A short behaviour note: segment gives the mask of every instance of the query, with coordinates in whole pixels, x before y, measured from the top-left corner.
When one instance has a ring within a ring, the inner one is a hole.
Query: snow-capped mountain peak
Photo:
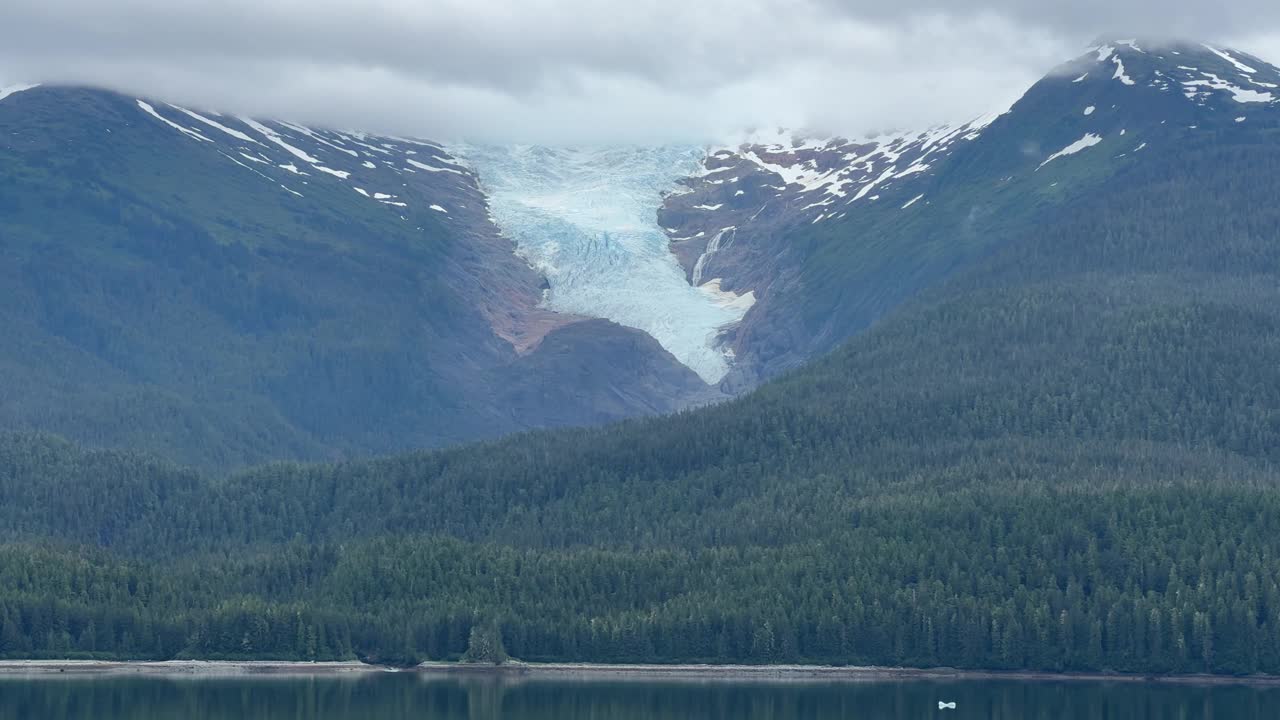
[[[957,125],[943,125],[916,132],[889,132],[855,138],[838,137],[816,137],[781,129],[765,133],[753,132],[724,145],[709,150],[701,173],[686,180],[686,191],[667,203],[668,210],[679,211],[682,203],[694,210],[712,205],[731,206],[751,189],[769,189],[767,202],[793,207],[797,204],[812,211],[811,223],[842,216],[850,204],[878,199],[881,192],[905,185],[912,176],[927,176],[938,161],[950,155],[958,145],[976,139],[998,113]],[[706,202],[707,196],[714,195],[726,202]]]
[[[1060,68],[1060,74],[1071,74],[1074,82],[1111,82],[1134,88],[1151,88],[1166,93],[1180,95],[1199,106],[1213,108],[1235,108],[1280,103],[1280,69],[1246,53],[1223,46],[1185,41],[1103,38],[1084,54]]]
[[[785,227],[844,219],[856,208],[889,205],[904,213],[929,205],[928,188],[939,167],[959,148],[974,142],[1001,113],[993,113],[963,124],[938,126],[921,131],[880,133],[861,137],[823,137],[784,129],[749,132],[708,150],[697,172],[682,180],[679,188],[666,196],[658,216],[691,285],[738,293],[761,292],[771,282],[773,258],[765,250],[758,258],[744,262],[743,256]]]

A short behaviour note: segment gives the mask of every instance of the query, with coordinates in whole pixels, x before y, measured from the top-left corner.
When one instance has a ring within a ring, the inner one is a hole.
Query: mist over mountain
[[[494,0],[385,3],[372,10],[335,1],[231,0],[215,6],[157,0],[105,4],[80,0],[12,0],[0,31],[0,85],[27,82],[85,85],[257,117],[283,118],[309,126],[355,128],[377,133],[496,144],[625,144],[708,143],[746,128],[803,127],[854,137],[883,129],[910,130],[957,122],[1006,107],[1047,70],[1102,33],[1193,38],[1273,58],[1280,57],[1277,10],[1264,0],[1212,4],[1183,0],[1068,3],[1050,7],[1029,0],[881,3],[841,0],[714,0],[693,4],[671,0],[605,5],[578,0],[527,6]]]

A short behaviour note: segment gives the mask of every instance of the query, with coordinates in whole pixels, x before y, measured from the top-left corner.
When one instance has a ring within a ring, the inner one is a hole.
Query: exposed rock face
[[[539,417],[544,425],[560,425],[609,422],[633,415],[667,413],[723,398],[722,394],[703,383],[696,373],[678,362],[649,335],[602,319],[590,319],[567,324],[548,333],[536,351],[499,371],[493,385],[502,389],[498,406],[508,408],[514,417]]]
[[[586,319],[570,314],[553,312],[540,307],[547,286],[545,278],[514,252],[513,242],[502,234],[489,215],[488,200],[478,186],[473,172],[466,168],[466,174],[454,180],[455,217],[463,239],[454,255],[455,270],[442,274],[442,280],[450,283],[460,295],[467,298],[486,318],[495,334],[510,344],[517,354],[523,355],[536,349],[546,335],[557,328]]]

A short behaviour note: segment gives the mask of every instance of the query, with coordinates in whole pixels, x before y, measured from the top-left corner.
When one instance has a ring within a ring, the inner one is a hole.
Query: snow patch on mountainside
[[[1187,98],[1194,100],[1198,94],[1197,87],[1203,87],[1228,92],[1237,103],[1271,102],[1274,98],[1270,92],[1261,92],[1250,89],[1243,89],[1226,81],[1212,73],[1204,72],[1205,79],[1185,81],[1182,83],[1186,89]]]
[[[1206,49],[1232,64],[1237,69],[1244,73],[1250,74],[1257,73],[1256,69],[1240,62],[1228,53],[1224,51],[1212,47],[1208,45],[1203,45]]]
[[[665,207],[673,211],[715,208],[725,214],[724,225],[748,225],[770,206],[799,214],[810,224],[844,216],[847,206],[877,200],[887,189],[903,194],[920,178],[932,174],[936,164],[951,154],[959,145],[973,141],[1003,112],[995,112],[965,124],[935,127],[921,132],[883,133],[865,138],[811,137],[785,129],[754,132],[728,139],[727,144],[709,149],[700,168],[683,180],[681,189],[668,195]],[[728,196],[715,186],[741,182],[755,187],[757,196],[765,190],[771,197],[762,204],[746,205],[741,201],[726,202],[746,194],[746,190],[736,189]],[[672,234],[672,241],[695,239],[697,234]],[[713,253],[716,243],[708,242],[708,251]]]
[[[230,128],[216,121],[212,120],[190,110],[174,105],[170,106],[196,120],[221,131],[226,134],[234,138],[247,142],[261,144],[243,132]]]
[[[194,130],[178,124],[164,117],[157,112],[153,106],[148,103],[141,100],[137,100],[137,105],[145,112],[156,119],[174,129],[193,139],[204,142],[213,142],[213,140]]]
[[[1091,49],[1088,54],[1069,64],[1072,71],[1087,70],[1072,82],[1083,82],[1089,75],[1087,69],[1090,64],[1105,63],[1115,66],[1112,78],[1128,86],[1144,85],[1165,92],[1180,92],[1188,99],[1200,106],[1214,108],[1217,97],[1224,96],[1238,103],[1280,103],[1280,98],[1270,91],[1280,88],[1280,69],[1238,52],[1206,45],[1178,44],[1148,51],[1140,50],[1136,43],[1126,41],[1105,44]],[[1249,63],[1243,62],[1242,57],[1249,59]]]
[[[460,170],[452,168],[446,168],[429,165],[416,160],[407,158],[405,162],[415,168],[430,172],[447,172],[461,175],[466,173]]]
[[[320,160],[284,140],[280,134],[268,127],[249,118],[241,117],[241,121],[262,135],[271,142],[277,144],[291,154],[303,161],[314,165],[320,162]]]
[[[1125,85],[1134,86],[1136,82],[1126,74],[1124,65],[1122,59],[1118,56],[1113,56],[1112,60],[1116,67],[1113,77],[1114,79],[1118,80]]]
[[[731,356],[718,340],[723,330],[741,320],[753,299],[719,290],[719,286],[699,288],[689,282],[668,247],[668,237],[656,221],[655,210],[680,178],[697,173],[704,150],[689,146],[575,149],[528,146],[511,147],[465,146],[454,150],[478,173],[496,223],[515,241],[522,254],[546,276],[549,286],[544,305],[554,311],[604,318],[648,333],[673,355],[710,384],[720,380],[728,372]]]
[[[335,132],[278,120],[261,120],[195,111],[172,104],[155,104],[137,98],[136,105],[145,115],[188,138],[213,145],[219,155],[296,196],[303,196],[268,173],[286,172],[292,175],[310,178],[302,183],[321,182],[351,183],[354,192],[383,206],[409,209],[413,201],[423,199],[416,193],[369,192],[364,188],[372,186],[409,188],[415,169],[445,174],[428,180],[413,181],[411,186],[434,197],[437,191],[445,193],[442,197],[475,192],[474,178],[460,163],[448,157],[442,147],[427,142],[402,138],[372,136],[361,132]],[[429,209],[448,214],[443,205],[428,202]],[[397,213],[401,220],[408,220],[408,215]]]
[[[6,86],[0,86],[0,101],[1,101],[10,96],[18,93],[39,87],[39,83],[35,84],[17,84]]]
[[[1094,133],[1087,133],[1085,136],[1054,153],[1041,163],[1037,169],[1042,168],[1050,162],[1059,158],[1077,153],[1101,142],[1102,138]]]

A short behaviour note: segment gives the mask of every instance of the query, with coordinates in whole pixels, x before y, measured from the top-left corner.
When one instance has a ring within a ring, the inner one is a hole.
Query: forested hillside
[[[337,465],[271,465],[225,478],[205,475],[128,453],[87,451],[45,436],[8,436],[0,454],[0,653],[7,656],[282,657],[458,658],[474,629],[496,628],[511,655],[528,660],[818,662],[1161,672],[1280,673],[1280,354],[1280,147],[1263,134],[1243,134],[1236,142],[1197,143],[1121,174],[1113,190],[1082,196],[824,359],[736,401],[675,416],[587,430],[539,432],[474,446]]]

